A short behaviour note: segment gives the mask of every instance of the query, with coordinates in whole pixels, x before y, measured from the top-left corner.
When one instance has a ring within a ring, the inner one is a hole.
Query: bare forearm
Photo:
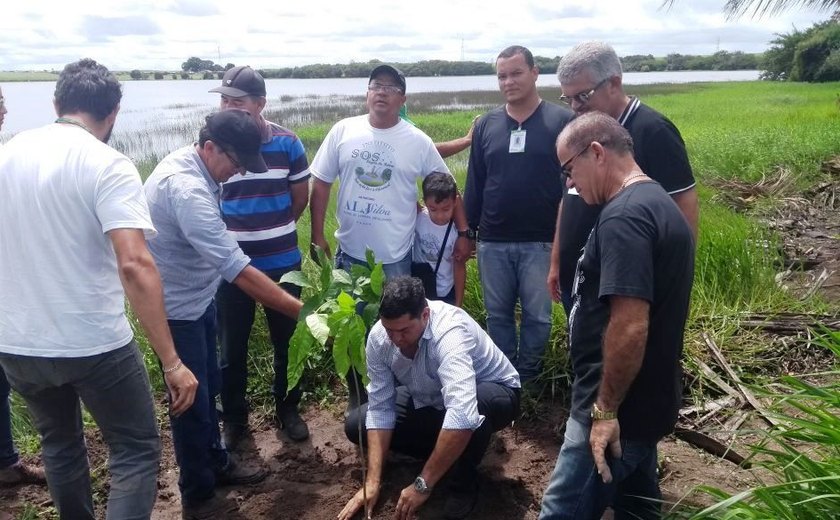
[[[472,430],[456,430],[442,429],[438,437],[434,450],[421,471],[421,475],[430,487],[434,487],[440,480],[443,476],[462,454],[469,442],[473,434]]]
[[[454,273],[455,305],[461,308],[463,301],[467,276],[466,267],[466,261],[453,260]]]
[[[463,136],[452,140],[440,143],[435,143],[435,146],[439,154],[444,158],[454,155],[464,150],[470,146],[471,142],[471,137]]]
[[[453,214],[453,218],[456,230],[461,231],[468,229],[469,225],[467,220],[466,213],[462,197],[459,193],[456,198],[456,203]]]
[[[614,308],[611,304],[611,317],[606,329],[603,342],[603,361],[602,376],[596,401],[601,409],[609,411],[617,411],[629,388],[636,377],[641,367],[645,351],[648,331],[647,302],[642,302],[643,309],[639,308],[632,314],[612,312]],[[624,300],[634,300],[629,297]]]
[[[394,430],[387,430],[381,429],[379,430],[367,430],[368,452],[368,470],[366,484],[374,486],[380,486],[385,458],[389,448]]]
[[[298,221],[308,204],[308,182],[300,182],[291,185],[292,212],[295,222]]]
[[[678,193],[672,196],[675,202],[685,217],[688,223],[696,242],[698,235],[699,211],[699,200],[696,188],[691,189]]]
[[[249,265],[234,279],[233,283],[252,298],[264,305],[284,314],[292,319],[298,319],[302,306],[302,302],[285,291],[263,273]]]
[[[311,226],[311,238],[314,243],[317,240],[324,241],[324,228],[326,212],[329,200],[331,185],[316,178],[313,180],[312,191],[310,202]]]
[[[562,198],[558,207],[558,211],[556,221],[555,229],[550,256],[550,264],[551,268],[559,269],[560,261],[560,255],[559,251],[561,218],[563,205]]]

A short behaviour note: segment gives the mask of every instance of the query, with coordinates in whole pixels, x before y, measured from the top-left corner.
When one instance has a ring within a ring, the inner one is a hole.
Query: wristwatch
[[[414,482],[414,487],[416,491],[422,494],[429,494],[431,491],[431,487],[428,486],[425,480],[422,476],[417,476]]]
[[[591,418],[594,420],[612,420],[617,418],[617,413],[614,411],[606,411],[602,410],[598,407],[597,403],[594,403],[591,410]]]
[[[458,236],[461,237],[465,237],[469,239],[470,240],[475,240],[477,235],[476,231],[472,229],[468,228],[467,229],[460,231],[458,231]]]

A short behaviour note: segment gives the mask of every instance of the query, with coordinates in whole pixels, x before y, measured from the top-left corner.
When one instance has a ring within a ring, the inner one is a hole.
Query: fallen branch
[[[742,456],[729,447],[703,433],[696,431],[678,427],[674,432],[676,437],[715,456],[725,459],[745,469],[749,469],[752,465]]]
[[[691,407],[684,408],[679,411],[680,416],[688,418],[688,416],[720,410],[721,409],[735,404],[736,398],[732,396],[727,396],[722,398],[705,402],[704,404],[691,406]]]
[[[840,319],[836,316],[815,314],[781,313],[775,314],[745,314],[739,323],[742,328],[759,328],[781,334],[792,334],[802,332],[811,329],[823,327],[834,330],[840,330]],[[821,274],[818,280],[820,286],[824,283],[827,275]]]
[[[743,398],[742,394],[730,386],[707,365],[701,360],[697,359],[695,361],[702,374],[720,389],[729,396],[739,400]]]
[[[771,417],[760,402],[749,390],[742,382],[739,377],[726,360],[722,353],[708,334],[704,332],[702,335],[706,344],[717,360],[720,365],[736,385],[749,404],[760,414],[762,418],[772,426],[778,426],[780,423]]]

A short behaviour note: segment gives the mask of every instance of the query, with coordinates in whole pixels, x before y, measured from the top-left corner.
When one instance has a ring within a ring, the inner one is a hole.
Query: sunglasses
[[[607,82],[611,78],[605,78],[598,83],[591,89],[588,91],[582,92],[571,96],[561,95],[559,99],[562,102],[566,104],[571,105],[573,101],[577,101],[578,103],[583,105],[587,104],[598,89]]]

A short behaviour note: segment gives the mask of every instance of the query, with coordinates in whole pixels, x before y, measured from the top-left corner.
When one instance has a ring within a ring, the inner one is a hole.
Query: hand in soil
[[[192,372],[183,364],[176,370],[165,374],[164,378],[170,393],[170,414],[176,417],[182,414],[192,406],[198,386],[198,383]]]
[[[368,484],[366,489],[360,489],[348,503],[344,507],[337,517],[337,520],[350,520],[354,517],[355,513],[363,507],[364,503],[364,495],[366,490],[367,501],[368,505],[367,510],[371,513],[378,499],[380,487]],[[367,516],[365,520],[370,520],[371,516]]]
[[[593,421],[590,434],[590,445],[597,470],[605,484],[612,482],[612,476],[605,455],[606,449],[609,447],[611,455],[616,458],[620,458],[622,453],[620,442],[620,427],[617,419],[610,420],[597,420]]]
[[[398,520],[409,520],[415,517],[420,506],[422,506],[429,497],[428,493],[421,493],[417,491],[413,483],[403,489],[396,507],[395,516]]]

